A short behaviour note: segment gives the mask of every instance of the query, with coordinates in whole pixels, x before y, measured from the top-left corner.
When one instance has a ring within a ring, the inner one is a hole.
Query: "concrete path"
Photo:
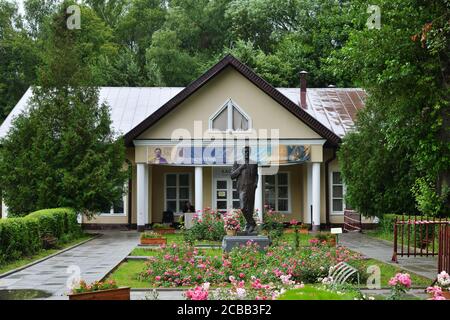
[[[390,242],[373,238],[361,233],[346,233],[339,236],[339,244],[347,247],[352,250],[360,253],[368,257],[387,263],[391,263],[411,272],[421,275],[430,279],[435,279],[437,274],[437,257],[398,257],[398,264],[394,263],[391,261],[393,250],[393,244]]]
[[[9,290],[14,289],[33,289],[46,291],[52,294],[52,299],[64,299],[65,295],[68,291],[67,285],[69,278],[75,276],[78,270],[81,272],[81,278],[88,283],[102,279],[135,248],[139,241],[138,233],[133,231],[101,231],[102,236],[94,239],[82,245],[30,267],[6,277],[0,279],[0,290],[5,289]]]

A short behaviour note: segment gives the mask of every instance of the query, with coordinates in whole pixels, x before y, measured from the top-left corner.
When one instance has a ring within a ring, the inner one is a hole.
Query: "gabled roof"
[[[336,144],[337,138],[341,138],[349,131],[353,129],[357,111],[364,107],[365,92],[361,89],[347,88],[307,88],[307,109],[299,108],[300,88],[274,88],[248,68],[231,56],[227,56],[208,72],[186,88],[176,87],[101,87],[99,91],[99,101],[107,103],[111,109],[112,128],[119,133],[124,134],[130,133],[145,122],[150,120],[156,122],[154,114],[158,113],[158,119],[165,115],[161,109],[172,111],[176,104],[169,109],[167,105],[175,100],[179,100],[182,93],[184,98],[193,93],[192,85],[197,85],[197,90],[221,70],[230,65],[259,87],[263,87],[265,92],[277,101],[288,105],[287,109],[311,127],[315,126],[317,132],[331,143]],[[28,101],[32,94],[32,90],[30,87],[0,127],[0,138],[5,137],[12,124],[12,120],[27,109]],[[213,75],[212,69],[218,69]],[[143,126],[144,130],[148,127]]]
[[[227,67],[232,67],[260,89],[302,121],[318,134],[327,140],[331,145],[337,145],[341,142],[341,138],[304,110],[266,81],[260,77],[248,67],[231,55],[227,55],[220,61],[196,80],[191,83],[184,89],[130,131],[125,136],[125,142],[127,146],[132,146],[135,139],[167,114],[173,110]]]

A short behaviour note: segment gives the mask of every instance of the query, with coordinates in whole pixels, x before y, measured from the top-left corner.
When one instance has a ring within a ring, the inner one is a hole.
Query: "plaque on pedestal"
[[[245,246],[249,241],[255,243],[259,246],[260,250],[265,250],[270,244],[270,239],[266,236],[250,235],[246,235],[244,236],[226,236],[223,238],[222,247],[225,252],[229,252],[235,247]]]

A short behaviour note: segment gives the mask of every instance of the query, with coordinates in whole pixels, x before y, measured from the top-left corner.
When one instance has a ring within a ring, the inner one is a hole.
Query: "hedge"
[[[47,209],[34,212],[24,217],[3,219],[0,220],[0,265],[6,262],[18,259],[22,257],[32,255],[40,251],[43,247],[42,237],[47,236],[52,236],[59,240],[71,238],[80,235],[81,229],[77,221],[77,214],[73,209],[67,208],[57,208],[55,209]]]

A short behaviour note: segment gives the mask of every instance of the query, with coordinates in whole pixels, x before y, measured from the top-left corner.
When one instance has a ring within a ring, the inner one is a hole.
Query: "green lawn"
[[[138,280],[137,276],[144,270],[145,261],[136,261],[130,260],[132,261],[128,261],[122,262],[119,266],[113,273],[108,276],[106,280],[114,280],[120,286],[124,286],[134,288],[152,288],[151,284],[146,282]]]
[[[166,234],[162,236],[167,239],[167,243],[169,244],[173,244],[173,243],[177,244],[181,244],[185,243],[184,237],[183,233],[176,233],[174,234]],[[223,243],[220,241],[215,241],[204,240],[200,241],[196,241],[195,244],[196,245],[220,245]]]
[[[56,249],[42,250],[38,253],[32,256],[23,258],[6,264],[0,265],[0,274],[2,274],[17,268],[24,266],[28,264],[56,253],[62,250],[86,240],[91,238],[95,235],[88,234],[84,234],[79,238],[60,245]]]
[[[130,256],[155,256],[163,254],[163,251],[157,248],[151,249],[153,248],[135,248],[130,254]],[[223,249],[211,249],[207,248],[209,249],[199,249],[199,255],[211,256],[212,257],[217,256],[221,256],[223,251],[221,250]]]
[[[183,233],[176,233],[174,234],[167,234],[163,236],[167,238],[167,242],[169,245],[174,243],[177,244],[181,244],[185,243]],[[299,234],[299,240],[300,246],[305,246],[309,244],[309,240],[314,236],[310,234]],[[201,240],[203,241],[196,241],[194,245],[209,245],[220,246],[222,245],[222,241]],[[279,241],[283,241],[290,242],[294,246],[295,234],[293,233],[284,233]]]
[[[277,300],[355,300],[359,295],[355,292],[346,292],[340,293],[329,291],[325,289],[310,285],[305,285],[305,287],[301,289],[297,289],[289,290],[280,296]]]
[[[405,272],[410,274],[412,282],[412,286],[417,287],[425,287],[429,286],[432,282],[432,280],[422,276],[403,270],[401,267],[386,263],[373,259],[363,260],[362,263],[367,271],[367,266],[376,265],[380,267],[381,275],[381,286],[387,288],[389,280],[397,273],[401,272]],[[362,287],[366,287],[366,283],[361,283]]]
[[[309,244],[309,240],[315,237],[311,234],[299,234],[301,233],[298,234],[299,238],[299,242],[300,246],[308,246]],[[280,241],[288,242],[294,245],[295,241],[295,234],[293,233],[284,233],[281,238]]]

